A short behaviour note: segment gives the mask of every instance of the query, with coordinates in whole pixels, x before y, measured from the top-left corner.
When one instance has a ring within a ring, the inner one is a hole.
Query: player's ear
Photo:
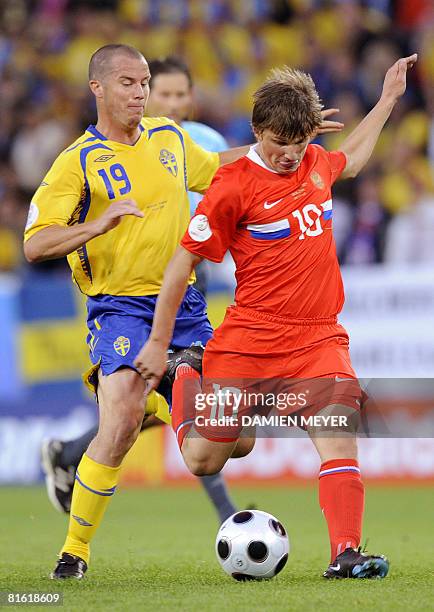
[[[89,86],[92,92],[95,96],[97,98],[102,98],[103,96],[103,90],[102,85],[100,81],[94,79],[89,81]]]
[[[263,130],[260,130],[256,129],[252,124],[252,130],[255,137],[258,142],[259,142],[262,140],[263,134]]]

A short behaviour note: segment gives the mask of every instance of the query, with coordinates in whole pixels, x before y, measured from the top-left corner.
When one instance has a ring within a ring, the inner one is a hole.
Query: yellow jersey
[[[25,232],[25,241],[42,229],[54,224],[67,227],[99,218],[111,203],[125,199],[134,199],[145,217],[126,216],[116,228],[91,240],[67,257],[74,279],[82,292],[91,296],[101,294],[135,296],[159,294],[165,269],[186,229],[190,218],[189,209],[188,190],[202,193],[207,189],[219,164],[218,154],[205,151],[192,140],[187,132],[167,118],[144,118],[140,124],[141,134],[136,143],[131,145],[109,140],[92,126],[57,158],[33,197]]]

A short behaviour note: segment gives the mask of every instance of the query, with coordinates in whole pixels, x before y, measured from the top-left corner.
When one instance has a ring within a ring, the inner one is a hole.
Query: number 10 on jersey
[[[324,232],[321,223],[322,210],[318,208],[315,204],[308,204],[303,207],[302,211],[297,210],[292,213],[299,223],[301,233],[299,237],[300,240],[304,239],[305,235],[310,236],[317,236]]]

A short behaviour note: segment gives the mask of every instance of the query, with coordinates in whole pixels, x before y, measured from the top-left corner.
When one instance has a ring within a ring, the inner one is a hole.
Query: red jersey
[[[319,318],[337,315],[344,304],[344,290],[332,230],[332,205],[331,186],[345,168],[346,158],[342,152],[328,152],[318,145],[309,145],[297,172],[283,175],[268,169],[252,147],[248,155],[231,164],[223,166],[218,172],[197,210],[181,243],[188,251],[215,262],[221,262],[228,249],[236,264],[236,286],[235,299],[237,305],[291,318]]]

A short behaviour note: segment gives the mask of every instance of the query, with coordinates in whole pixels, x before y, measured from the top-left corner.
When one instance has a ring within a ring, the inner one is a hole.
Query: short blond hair
[[[281,68],[272,70],[269,76],[262,86],[257,89],[253,96],[254,100],[252,115],[252,125],[256,133],[261,133],[267,128],[277,135],[292,140],[300,140],[312,136],[322,122],[321,110],[322,104],[311,76],[303,71],[285,66]]]

